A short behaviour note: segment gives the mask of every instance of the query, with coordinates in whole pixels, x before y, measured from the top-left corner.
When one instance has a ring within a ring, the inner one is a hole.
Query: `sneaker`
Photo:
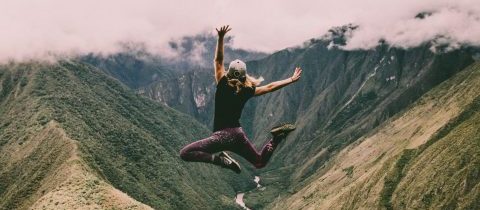
[[[274,137],[285,137],[289,133],[294,130],[296,129],[295,125],[288,123],[283,123],[279,125],[272,128],[270,132]]]
[[[242,171],[241,170],[240,166],[237,161],[236,161],[225,152],[221,152],[218,156],[220,160],[220,166],[224,168],[227,168],[232,170],[238,174]]]

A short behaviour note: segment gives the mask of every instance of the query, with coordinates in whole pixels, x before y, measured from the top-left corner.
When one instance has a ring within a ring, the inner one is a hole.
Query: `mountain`
[[[461,72],[431,90],[410,106],[387,121],[342,150],[322,167],[318,168],[307,182],[290,189],[292,194],[274,200],[268,208],[279,209],[438,209],[478,209],[480,205],[480,129],[480,62],[476,62]]]
[[[410,49],[399,49],[382,45],[372,50],[345,51],[337,48],[329,48],[331,41],[316,40],[306,47],[283,50],[265,59],[249,63],[250,69],[271,80],[289,77],[294,66],[300,66],[305,70],[301,81],[278,92],[256,99],[252,116],[256,116],[251,121],[254,138],[257,142],[267,138],[265,131],[276,123],[282,121],[289,121],[297,123],[297,129],[285,142],[272,157],[272,163],[261,173],[267,190],[263,194],[274,196],[291,193],[297,186],[305,184],[317,170],[321,169],[343,149],[349,145],[359,143],[359,139],[406,108],[429,90],[462,70],[475,61],[469,48],[446,52],[432,52],[429,44]],[[271,201],[274,197],[265,196],[259,200],[256,196],[245,195],[247,206],[260,206]]]
[[[208,164],[192,164],[181,161],[178,155],[179,149],[185,144],[209,135],[209,130],[186,115],[137,95],[130,89],[90,65],[73,61],[60,61],[56,63],[9,63],[0,67],[0,173],[0,209],[75,209],[79,208],[124,209],[221,209],[236,208],[233,202],[234,192],[242,188],[242,183],[231,182],[233,173]]]
[[[361,138],[406,109],[428,91],[460,72],[467,66],[473,63],[477,50],[467,47],[450,51],[443,51],[430,43],[409,49],[396,48],[383,44],[372,50],[361,50],[347,51],[340,48],[343,39],[338,30],[333,30],[334,34],[327,39],[312,39],[301,47],[285,49],[261,59],[248,62],[249,73],[266,78],[264,83],[289,77],[295,66],[301,66],[304,70],[302,78],[299,82],[274,93],[251,100],[245,109],[242,118],[242,124],[257,145],[262,144],[267,137],[269,128],[278,122],[288,121],[297,123],[297,129],[285,142],[274,155],[270,164],[259,173],[266,188],[260,195],[250,194],[245,195],[247,206],[262,208],[279,195],[287,194],[298,186],[305,184],[316,171],[322,168],[346,147],[359,142]],[[206,125],[212,125],[214,84],[210,73],[194,69],[174,79],[160,80],[142,89],[141,93],[160,102],[193,116]],[[175,90],[167,87],[180,87]]]
[[[174,77],[168,78],[161,78],[147,86],[139,88],[137,92],[160,103],[168,106],[194,117],[196,119],[203,124],[212,127],[213,123],[215,83],[213,76],[213,68],[195,68],[190,71],[178,74]]]
[[[97,69],[118,80],[130,88],[135,89],[148,85],[160,78],[169,78],[175,75],[174,71],[166,65],[164,59],[161,57],[153,55],[142,49],[131,49],[131,50],[107,56],[100,56],[92,54],[78,58],[79,61],[87,63],[97,67]]]
[[[249,63],[250,69],[271,81],[290,77],[294,66],[301,66],[304,70],[302,80],[291,86],[274,93],[254,99],[256,103],[253,116],[254,132],[255,139],[262,139],[266,130],[278,121],[292,121],[297,123],[297,130],[285,143],[280,152],[290,157],[278,161],[285,165],[306,161],[303,154],[313,155],[324,149],[333,154],[337,150],[351,143],[366,133],[408,106],[429,90],[459,72],[474,61],[472,54],[467,48],[443,53],[433,53],[429,44],[411,49],[403,49],[393,48],[383,45],[372,50],[346,51],[336,48],[328,49],[329,42],[317,41],[305,48],[289,49],[278,52],[267,58]],[[302,156],[292,155],[300,151],[304,151]],[[303,150],[304,145],[308,145],[308,150]],[[324,161],[319,159],[319,164]]]

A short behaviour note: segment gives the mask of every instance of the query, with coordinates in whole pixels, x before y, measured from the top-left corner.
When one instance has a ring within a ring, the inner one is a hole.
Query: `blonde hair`
[[[265,78],[261,77],[256,78],[247,74],[246,77],[245,81],[243,82],[237,79],[228,79],[228,85],[232,87],[236,87],[236,93],[238,94],[243,88],[248,87],[255,87],[259,85],[264,79]]]

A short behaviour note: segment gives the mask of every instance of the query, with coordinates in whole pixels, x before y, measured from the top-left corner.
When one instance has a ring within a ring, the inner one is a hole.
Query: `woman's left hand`
[[[229,25],[224,26],[220,27],[220,29],[215,28],[217,29],[216,30],[218,34],[219,37],[223,38],[227,32],[228,32],[233,28],[229,28]]]
[[[296,67],[292,77],[291,76],[292,82],[295,82],[299,80],[301,76],[302,70],[300,67]]]

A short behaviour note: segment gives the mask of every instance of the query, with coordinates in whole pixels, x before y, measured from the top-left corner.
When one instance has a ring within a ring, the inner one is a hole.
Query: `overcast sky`
[[[241,0],[174,0],[168,1],[156,0],[0,0],[0,60],[15,58],[31,58],[42,57],[49,54],[71,54],[91,52],[108,54],[119,51],[119,42],[143,42],[153,53],[161,53],[165,51],[165,44],[173,38],[205,32],[214,33],[214,28],[227,23],[234,29],[228,34],[234,35],[234,47],[271,52],[300,44],[310,38],[319,37],[331,27],[352,23],[360,26],[348,41],[347,49],[367,49],[375,46],[379,39],[384,39],[390,44],[403,47],[412,47],[432,38],[441,36],[445,42],[460,44],[480,45],[480,0],[295,0]],[[421,11],[433,12],[433,15],[422,20],[412,18]]]

